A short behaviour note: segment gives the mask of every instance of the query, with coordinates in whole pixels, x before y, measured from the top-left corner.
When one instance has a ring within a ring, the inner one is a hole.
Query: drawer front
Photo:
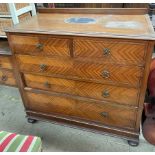
[[[87,82],[83,82],[71,80],[56,78],[49,77],[45,76],[41,76],[29,74],[24,74],[24,76],[26,87],[44,90],[52,91],[56,92],[63,93],[85,97],[101,100],[110,101],[123,104],[128,105],[138,106],[138,90],[133,88],[116,87],[116,86],[105,85]]]
[[[138,86],[140,85],[140,78],[142,77],[143,73],[143,69],[139,68],[140,67],[126,66],[121,66],[106,64],[96,64],[77,61],[69,59],[52,58],[38,57],[33,56],[33,57],[30,56],[16,55],[17,60],[19,64],[21,72],[22,71],[37,73],[40,73],[46,75],[54,75],[54,74],[63,76],[71,78],[76,78],[86,80],[91,80],[96,82],[107,83],[125,84],[129,85]]]
[[[27,96],[29,101],[28,105],[28,109],[34,111],[51,114],[54,114],[62,116],[66,116],[71,118],[80,119],[91,121],[98,123],[115,126],[126,128],[134,128],[135,126],[136,114],[136,110],[134,109],[130,109],[117,106],[113,106],[112,104],[104,104],[89,102],[85,102],[68,98],[48,95],[42,94],[38,94],[27,92]]]
[[[96,39],[74,39],[73,45],[74,49],[74,56],[77,57],[90,58],[94,60],[95,59],[97,59],[106,62],[122,63],[137,64],[144,64],[144,60],[145,52],[147,46],[147,42],[140,42],[138,43],[126,41],[126,42],[116,40],[106,39],[94,40]]]
[[[5,69],[0,69],[0,84],[4,84],[14,86],[16,85],[16,81],[14,75],[12,71],[4,70]]]
[[[70,56],[70,41],[69,39],[61,38],[54,38],[46,36],[33,36],[15,35],[11,35],[12,45],[13,43],[13,49],[14,53],[19,54],[17,53],[32,55],[38,55],[55,56],[66,56],[66,57]]]
[[[0,55],[0,68],[10,69],[14,68],[12,66],[11,60],[11,57],[9,56],[4,56]]]

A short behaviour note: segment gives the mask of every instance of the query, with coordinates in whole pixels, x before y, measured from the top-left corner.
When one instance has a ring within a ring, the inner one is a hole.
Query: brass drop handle
[[[106,117],[108,117],[108,112],[101,112],[101,116]]]
[[[36,48],[40,50],[44,49],[43,48],[43,44],[38,43],[37,45],[36,43]]]
[[[40,68],[43,72],[46,68],[48,66],[45,64],[40,64]]]
[[[8,79],[6,75],[2,75],[1,80],[3,81],[7,81],[7,79]]]
[[[106,90],[102,92],[102,96],[105,97],[105,98],[110,96],[110,94],[108,90]]]
[[[107,79],[108,78],[110,77],[110,72],[106,70],[105,69],[102,73],[102,77]]]
[[[45,87],[50,88],[50,83],[46,81],[44,84]]]
[[[108,48],[104,48],[103,51],[103,55],[106,56],[110,55],[111,53],[110,54],[110,49]]]

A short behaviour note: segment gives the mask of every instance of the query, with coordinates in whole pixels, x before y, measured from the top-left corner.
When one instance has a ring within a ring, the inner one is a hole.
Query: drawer
[[[147,46],[147,42],[143,41],[139,42],[121,41],[113,39],[74,39],[73,43],[74,51],[74,56],[76,57],[89,58],[95,60],[93,59],[97,59],[106,62],[112,62],[122,64],[120,63],[139,64],[144,64],[144,59]]]
[[[11,71],[6,70],[2,69],[0,69],[0,84],[2,84],[6,85],[4,84],[14,86],[16,85],[16,81],[14,75],[15,74]]]
[[[37,55],[55,56],[66,56],[66,57],[70,56],[70,41],[69,39],[61,38],[55,38],[46,36],[26,35],[11,35],[11,37],[13,48],[14,53],[19,54]]]
[[[0,68],[10,69],[14,68],[12,66],[11,57],[10,56],[6,56],[0,55]]]
[[[69,98],[54,96],[42,94],[38,94],[27,92],[26,94],[29,101],[27,110],[30,110],[43,113],[52,114],[77,119],[81,119],[87,121],[89,121],[102,124],[114,126],[125,128],[133,128],[135,127],[136,113],[136,109],[130,109],[126,107],[126,108],[119,106],[114,106],[111,104],[103,104],[76,100]]]
[[[114,86],[100,84],[87,82],[83,82],[77,81],[51,77],[43,76],[28,74],[24,74],[24,78],[26,87],[37,89],[52,91],[56,92],[63,93],[80,96],[100,100],[110,101],[123,104],[128,105],[138,106],[138,93],[139,93],[137,89],[131,88],[118,87]]]
[[[44,75],[59,75],[73,79],[78,79],[87,80],[101,83],[124,84],[136,86],[140,86],[140,78],[142,77],[143,73],[143,69],[139,67],[114,65],[110,64],[98,64],[87,62],[82,62],[71,59],[50,58],[21,55],[16,55],[16,58],[19,64],[20,70],[22,71],[36,73],[40,73]]]

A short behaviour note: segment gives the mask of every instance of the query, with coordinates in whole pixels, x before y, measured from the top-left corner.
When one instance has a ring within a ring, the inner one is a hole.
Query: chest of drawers
[[[138,144],[139,129],[146,87],[150,61],[154,43],[155,36],[152,28],[146,15],[123,16],[117,15],[113,16],[103,15],[87,14],[83,17],[97,19],[96,24],[81,24],[65,23],[66,19],[75,17],[84,16],[81,14],[39,14],[38,17],[33,17],[28,23],[20,24],[14,28],[6,31],[12,51],[14,64],[18,86],[20,90],[27,115],[30,119],[45,120],[74,126],[104,133],[108,133],[112,135],[118,135],[128,140],[132,140],[133,144]],[[121,28],[117,27],[117,23],[114,27],[105,27],[109,23],[117,20],[125,26]],[[133,19],[134,29],[125,25],[131,23],[127,19]],[[139,28],[136,27],[138,23]]]
[[[12,61],[11,52],[9,48],[8,42],[4,39],[0,39],[0,84],[4,85],[13,86],[17,86],[16,83],[15,77],[13,69]]]

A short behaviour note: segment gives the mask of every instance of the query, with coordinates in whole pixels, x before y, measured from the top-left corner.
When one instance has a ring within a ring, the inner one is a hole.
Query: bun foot
[[[139,142],[135,141],[128,140],[128,144],[131,146],[135,147],[139,145]]]
[[[37,122],[37,120],[30,118],[27,119],[28,123],[29,123],[33,124]]]

